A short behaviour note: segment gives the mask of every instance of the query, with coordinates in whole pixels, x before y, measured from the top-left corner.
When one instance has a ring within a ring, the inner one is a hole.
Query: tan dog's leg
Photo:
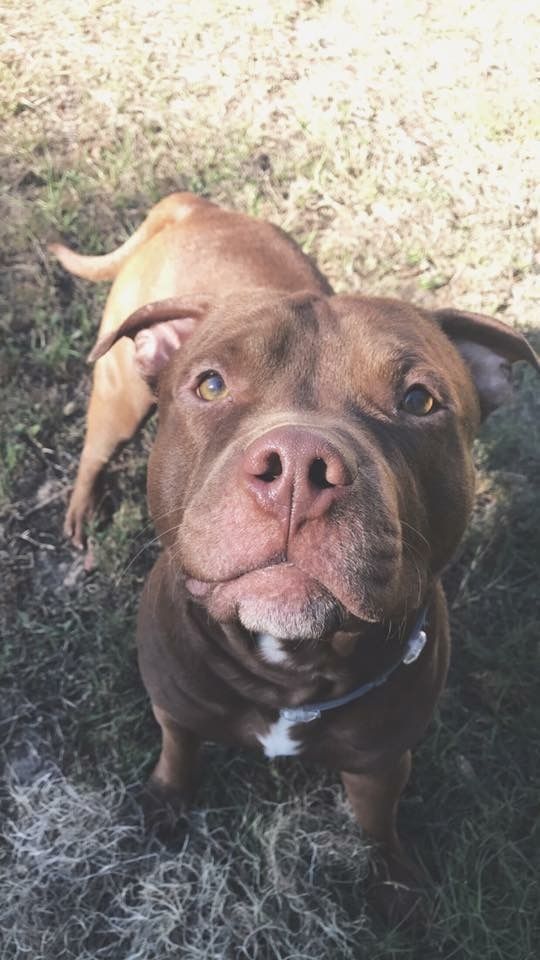
[[[166,198],[155,206],[135,233],[115,251],[103,256],[83,256],[60,244],[52,244],[49,249],[72,274],[91,280],[116,279],[106,304],[99,332],[100,338],[118,328],[127,316],[147,301],[177,293],[177,280],[174,272],[163,281],[164,287],[154,287],[155,277],[166,262],[167,243],[159,245],[159,236],[163,228],[180,225],[199,209],[219,209],[207,201],[187,193],[177,193]],[[129,440],[154,403],[150,389],[142,379],[133,362],[134,347],[131,342],[125,341],[115,345],[108,355],[96,363],[91,398],[88,413],[86,437],[77,476],[64,523],[64,533],[80,549],[83,545],[84,522],[92,512],[96,479],[118,445]],[[145,268],[145,253],[152,244],[157,252]]]
[[[85,441],[64,524],[64,534],[72,540],[75,546],[82,548],[84,524],[93,511],[95,485],[99,474],[118,446],[131,438],[153,405],[154,399],[148,386],[142,379],[134,367],[132,358],[133,346],[129,341],[116,344],[107,356],[98,361],[95,367],[92,392],[88,410]]]
[[[377,909],[394,925],[406,921],[419,921],[418,909],[421,898],[420,890],[422,883],[421,873],[404,852],[396,830],[396,816],[400,796],[409,778],[411,766],[411,753],[407,750],[396,764],[384,771],[373,774],[342,773],[341,777],[350,803],[356,818],[366,833],[379,843],[383,863],[375,866],[374,898]]]
[[[198,757],[201,738],[179,725],[162,709],[153,705],[154,714],[162,732],[162,745],[160,757],[146,785],[143,798],[145,818],[151,824],[163,822],[165,816],[169,826],[173,826],[176,816],[183,811],[190,802],[195,791],[198,777]]]

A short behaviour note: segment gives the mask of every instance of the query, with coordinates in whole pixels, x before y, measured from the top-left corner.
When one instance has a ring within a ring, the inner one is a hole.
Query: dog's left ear
[[[508,398],[511,392],[511,364],[520,360],[527,361],[540,373],[540,364],[536,354],[523,335],[500,321],[484,315],[448,308],[434,310],[432,315],[460,353],[469,369],[478,392],[482,416],[485,417]]]
[[[205,296],[190,295],[185,297],[175,297],[151,303],[140,308],[130,315],[118,328],[99,340],[89,355],[88,360],[94,362],[101,358],[121,337],[129,337],[135,342],[135,365],[141,375],[150,385],[154,384],[160,372],[172,356],[191,335],[196,327],[206,316],[214,304]]]

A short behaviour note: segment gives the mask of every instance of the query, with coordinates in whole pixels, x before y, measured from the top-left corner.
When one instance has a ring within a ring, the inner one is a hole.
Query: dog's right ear
[[[521,333],[496,318],[452,308],[442,308],[434,311],[432,315],[460,353],[468,368],[476,387],[480,404],[481,414],[485,417],[507,399],[511,391],[511,364],[520,360],[527,362],[540,374],[540,361],[530,345]]]
[[[134,341],[135,351],[135,365],[143,378],[152,384],[171,357],[191,335],[198,323],[202,321],[210,310],[212,303],[207,297],[193,295],[188,297],[171,298],[151,303],[140,308],[130,315],[116,330],[99,340],[89,355],[88,362],[94,362],[105,354],[121,337],[129,337]]]

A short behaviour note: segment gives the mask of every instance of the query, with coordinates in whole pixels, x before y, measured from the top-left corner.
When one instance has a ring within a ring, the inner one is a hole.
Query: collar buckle
[[[297,723],[308,723],[320,718],[321,714],[320,709],[305,707],[300,707],[298,708],[284,708],[279,711],[281,717],[288,722]]]
[[[408,642],[406,651],[402,659],[403,664],[408,665],[416,661],[427,643],[427,636],[425,630],[421,629],[417,633],[413,633]]]

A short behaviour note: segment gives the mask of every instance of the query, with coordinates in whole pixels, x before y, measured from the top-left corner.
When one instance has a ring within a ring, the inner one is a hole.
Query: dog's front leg
[[[419,870],[405,854],[397,833],[396,823],[397,809],[400,797],[410,775],[411,763],[411,751],[406,751],[397,762],[385,769],[374,773],[356,773],[342,772],[341,777],[355,817],[366,833],[378,843],[380,856],[373,864],[374,885],[371,892],[377,908],[391,924],[423,921],[421,902],[421,890],[424,879]]]
[[[200,739],[192,732],[177,724],[167,712],[153,704],[153,711],[162,733],[162,745],[159,759],[145,786],[141,799],[147,828],[158,829],[161,834],[174,829],[181,814],[185,812],[193,797],[198,779]]]

